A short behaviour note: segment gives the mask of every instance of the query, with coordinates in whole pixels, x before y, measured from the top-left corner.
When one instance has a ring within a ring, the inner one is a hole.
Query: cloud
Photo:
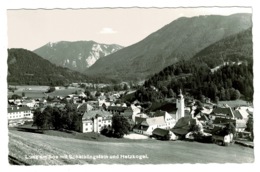
[[[103,27],[105,28],[101,28],[103,29],[98,33],[103,34],[114,34],[118,32],[114,30],[113,29],[108,27]]]

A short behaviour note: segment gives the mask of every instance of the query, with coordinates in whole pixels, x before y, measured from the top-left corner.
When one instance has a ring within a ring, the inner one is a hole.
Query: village
[[[128,121],[129,125],[128,132],[122,137],[132,139],[141,139],[176,140],[192,140],[209,143],[214,143],[225,146],[233,144],[236,140],[239,143],[252,143],[253,138],[253,134],[250,130],[249,124],[253,117],[253,107],[249,105],[230,106],[226,104],[216,104],[207,99],[203,102],[192,99],[182,93],[181,89],[178,95],[169,101],[149,110],[141,106],[143,104],[137,100],[130,103],[123,101],[122,97],[134,92],[134,90],[128,91],[122,91],[101,92],[97,94],[97,91],[88,92],[87,96],[83,90],[64,96],[56,96],[44,98],[30,98],[25,96],[17,97],[13,96],[8,98],[8,124],[9,128],[22,126],[26,124],[33,124],[35,119],[34,114],[37,109],[42,112],[48,107],[54,107],[63,110],[69,102],[77,111],[78,119],[73,130],[82,133],[100,133],[107,136],[108,131],[116,125],[112,120],[114,115],[119,115]]]

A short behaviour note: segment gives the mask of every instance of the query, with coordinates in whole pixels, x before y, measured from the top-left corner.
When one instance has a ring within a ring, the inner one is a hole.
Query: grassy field
[[[226,104],[230,106],[230,107],[243,106],[243,105],[247,106],[248,104],[246,101],[242,100],[235,100],[231,101],[219,101],[218,105],[219,103],[219,105]]]
[[[21,97],[22,93],[25,93],[25,96],[31,98],[40,98],[50,96],[63,96],[63,97],[76,92],[82,90],[81,88],[72,87],[68,87],[67,89],[64,87],[60,87],[60,89],[55,91],[51,93],[46,94],[44,93],[48,90],[49,86],[15,86],[16,87],[17,91],[16,89],[13,94],[13,92],[8,92],[8,96],[10,97],[14,94],[20,95]],[[11,87],[15,87],[13,86],[11,86]]]
[[[9,156],[22,164],[40,165],[63,164],[98,164],[102,163],[107,164],[164,164],[187,163],[252,163],[254,160],[254,149],[244,147],[237,145],[232,145],[228,147],[224,147],[213,144],[205,144],[196,142],[178,141],[161,141],[149,139],[147,140],[131,140],[123,139],[123,142],[118,142],[114,139],[109,141],[102,142],[98,141],[91,141],[53,136],[43,134],[35,133],[13,130],[9,130]],[[131,156],[130,155],[135,155],[135,157]],[[128,157],[124,155],[129,155]]]

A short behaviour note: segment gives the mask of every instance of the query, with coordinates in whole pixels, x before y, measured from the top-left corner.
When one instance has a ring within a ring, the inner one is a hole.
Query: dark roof
[[[8,113],[16,112],[29,111],[30,111],[30,108],[28,106],[24,106],[20,107],[14,106],[16,107],[12,107],[8,108]]]
[[[87,103],[84,103],[78,107],[78,111],[82,112],[89,111],[93,109],[93,107]]]
[[[139,117],[135,117],[135,122],[137,123],[141,123],[147,119],[145,118]]]
[[[238,110],[234,110],[233,112],[236,119],[243,119],[243,117],[239,111]]]
[[[127,108],[128,107],[116,106],[110,106],[106,109],[108,110],[111,111],[109,110],[113,111],[124,112]]]
[[[174,113],[172,114],[176,113],[177,109],[176,107],[176,103],[166,102],[168,103],[160,103],[162,104],[158,103],[153,103],[150,109],[151,111],[155,111],[160,110],[165,111],[169,113]]]
[[[157,110],[153,115],[155,116],[153,117],[157,117],[161,116],[165,117],[166,111]]]
[[[222,107],[218,107],[214,108],[211,114],[215,114],[215,115],[228,117],[233,118],[234,116],[233,117],[233,112],[231,108],[230,107],[220,108]]]
[[[162,128],[157,128],[153,130],[152,134],[154,135],[163,137],[169,134],[169,130],[161,129]]]
[[[140,125],[142,124],[140,123],[136,125],[132,128],[135,129],[146,131],[149,127],[147,126]]]

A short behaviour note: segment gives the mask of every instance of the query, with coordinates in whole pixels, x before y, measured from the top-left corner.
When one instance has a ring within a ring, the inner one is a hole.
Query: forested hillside
[[[9,84],[30,85],[62,85],[73,82],[86,82],[91,80],[86,76],[77,72],[61,67],[59,67],[42,58],[34,53],[28,50],[22,49],[8,49],[8,75],[7,79]]]
[[[160,72],[154,75],[144,83],[144,87],[137,92],[137,97],[144,100],[159,99],[163,97],[171,97],[172,91],[176,94],[181,89],[185,92],[198,99],[202,99],[206,96],[215,101],[222,100],[232,100],[242,98],[252,102],[253,96],[253,79],[252,36],[251,28],[247,30],[217,42],[211,45],[195,55],[192,59],[186,61],[182,61],[174,65],[169,66]],[[157,93],[155,93],[149,89],[153,86],[159,89]],[[217,68],[213,72],[211,68]]]

